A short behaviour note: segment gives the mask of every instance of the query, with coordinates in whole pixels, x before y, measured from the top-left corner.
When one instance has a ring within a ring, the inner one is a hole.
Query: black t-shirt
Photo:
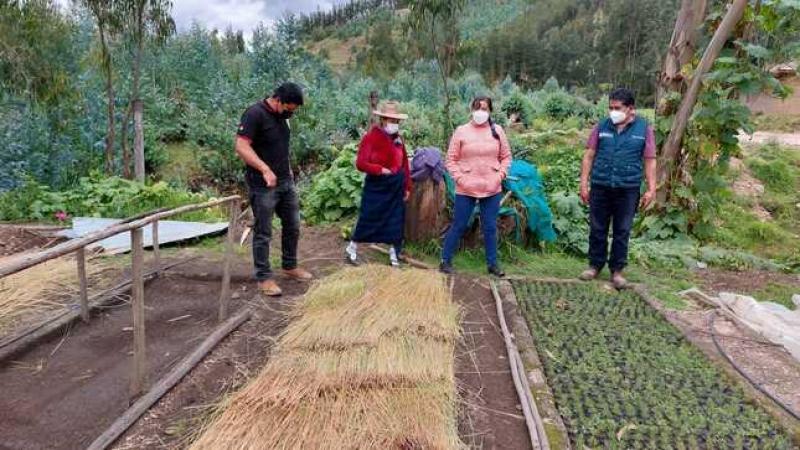
[[[252,147],[261,160],[267,164],[276,176],[279,183],[291,180],[292,176],[289,157],[290,130],[287,121],[271,110],[264,99],[248,108],[242,116],[238,130],[237,135],[250,141]],[[248,165],[246,169],[246,178],[248,185],[252,188],[267,188],[266,184],[261,173]]]

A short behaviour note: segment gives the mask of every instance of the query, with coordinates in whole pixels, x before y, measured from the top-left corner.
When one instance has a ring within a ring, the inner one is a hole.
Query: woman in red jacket
[[[347,261],[354,265],[359,263],[357,255],[357,243],[385,243],[390,245],[390,263],[395,267],[399,266],[398,256],[402,250],[405,215],[405,203],[409,197],[411,189],[411,180],[408,159],[403,141],[399,134],[400,121],[407,119],[408,115],[400,113],[397,102],[390,101],[381,105],[378,111],[372,111],[380,119],[380,123],[372,127],[361,141],[357,156],[356,166],[359,171],[366,173],[358,220],[346,252]]]

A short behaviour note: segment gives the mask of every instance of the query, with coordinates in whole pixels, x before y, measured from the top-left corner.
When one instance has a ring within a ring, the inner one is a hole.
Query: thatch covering
[[[415,270],[400,271],[385,267],[367,266],[343,271],[320,281],[312,288],[294,312],[295,318],[278,343],[269,363],[251,383],[229,399],[191,448],[200,449],[457,449],[464,447],[457,434],[457,403],[454,372],[454,346],[459,334],[457,308],[453,303],[443,277],[435,273]]]

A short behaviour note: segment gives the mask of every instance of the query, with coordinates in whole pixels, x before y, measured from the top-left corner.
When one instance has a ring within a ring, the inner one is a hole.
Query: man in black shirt
[[[253,242],[253,255],[256,278],[260,292],[269,296],[279,296],[283,292],[274,280],[269,260],[269,250],[272,233],[272,217],[277,213],[282,225],[282,264],[283,274],[291,278],[309,281],[313,275],[297,266],[297,248],[300,230],[299,201],[292,174],[289,156],[290,129],[287,121],[298,108],[303,105],[303,93],[301,88],[293,83],[285,83],[276,89],[272,96],[249,107],[243,115],[238,129],[235,148],[238,155],[246,164],[245,176],[249,192],[249,198],[255,219]]]

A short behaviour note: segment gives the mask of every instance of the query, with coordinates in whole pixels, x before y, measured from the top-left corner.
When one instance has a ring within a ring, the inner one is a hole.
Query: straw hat
[[[372,112],[377,116],[389,118],[393,119],[404,120],[408,118],[408,114],[403,114],[399,112],[399,104],[395,101],[386,101],[380,105],[379,109]]]

